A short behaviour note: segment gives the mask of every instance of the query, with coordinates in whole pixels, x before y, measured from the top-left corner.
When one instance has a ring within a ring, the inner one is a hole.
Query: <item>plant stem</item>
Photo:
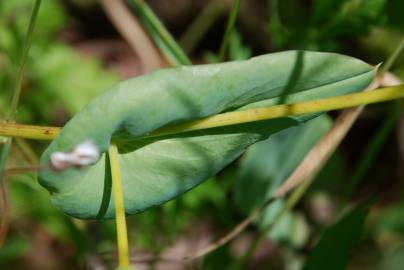
[[[271,34],[272,44],[271,44],[275,50],[275,51],[279,49],[283,46],[285,42],[285,38],[284,33],[282,28],[282,24],[280,16],[279,7],[279,1],[277,0],[270,0],[266,2],[268,2],[268,6],[269,10],[268,12],[269,16],[269,20],[267,26],[267,31]]]
[[[19,69],[16,83],[12,100],[11,105],[11,109],[7,120],[14,120],[16,113],[19,100],[21,92],[24,75],[25,68],[28,56],[28,54],[32,41],[33,32],[35,27],[35,24],[39,10],[40,5],[42,0],[36,0],[30,19],[29,25],[23,47],[20,66]]]
[[[233,2],[229,18],[227,24],[225,33],[222,42],[219,53],[219,60],[222,61],[224,60],[230,37],[230,35],[233,30],[237,16],[239,10],[240,4],[240,0],[233,0]]]
[[[24,43],[21,59],[21,61],[19,69],[11,103],[11,109],[6,119],[6,122],[13,122],[16,114],[22,87],[26,62],[27,62],[28,54],[32,41],[33,32],[35,27],[35,24],[39,10],[41,2],[41,0],[36,0],[32,11],[28,28]],[[6,164],[7,159],[11,148],[12,138],[8,138],[4,145],[0,151],[0,181],[2,181],[2,175],[4,171]]]
[[[398,45],[393,52],[389,57],[386,62],[385,65],[383,65],[380,71],[382,74],[390,70],[392,66],[397,59],[401,52],[404,48],[404,37],[403,37]]]
[[[248,109],[249,110],[231,112],[219,114],[205,118],[184,123],[169,125],[156,130],[143,138],[156,137],[212,128],[265,120],[314,113],[318,113],[333,110],[348,108],[402,98],[404,97],[404,84],[398,86],[382,88],[378,90],[357,93],[334,97],[315,100],[291,104],[278,105],[266,108]],[[51,140],[60,132],[61,128],[55,127],[46,127],[23,125],[8,123],[4,123],[0,125],[0,136],[15,137],[21,137],[30,139],[47,140]]]
[[[201,39],[213,24],[219,16],[223,11],[225,7],[225,4],[223,0],[210,0],[209,2],[200,13],[193,21],[186,31],[181,37],[179,42],[184,49],[187,53],[191,53]]]
[[[399,118],[401,114],[401,105],[397,102],[393,104],[393,107],[390,111],[387,118],[383,123],[376,133],[371,139],[366,147],[361,159],[353,175],[345,187],[342,193],[340,205],[343,206],[349,199],[353,193],[356,187],[360,184],[373,163],[388,136],[391,132]],[[393,65],[404,48],[404,36],[397,46],[388,58],[386,62],[382,67],[379,74],[386,74]]]
[[[313,113],[317,113],[326,111],[346,108],[375,103],[404,97],[404,85],[390,87],[368,92],[363,92],[335,97],[290,104],[278,105],[266,108],[251,109],[243,111],[238,111],[219,114],[202,119],[180,124],[171,125],[159,129],[151,133],[146,137],[154,137],[211,128],[245,123],[272,119],[277,118]]]
[[[192,63],[187,56],[168,31],[144,0],[128,0],[128,1],[132,6],[138,14],[141,20],[152,38],[160,49],[170,61],[174,65],[189,65]]]
[[[108,152],[109,153],[111,170],[112,182],[112,187],[114,200],[117,235],[118,251],[119,264],[119,268],[124,268],[129,266],[129,257],[128,240],[126,222],[124,202],[124,197],[122,189],[120,167],[118,150],[115,144],[112,142]]]
[[[0,136],[11,137],[15,137],[31,139],[38,140],[51,140],[55,138],[62,128],[57,127],[47,127],[41,126],[23,125],[5,122],[7,123],[0,123]]]

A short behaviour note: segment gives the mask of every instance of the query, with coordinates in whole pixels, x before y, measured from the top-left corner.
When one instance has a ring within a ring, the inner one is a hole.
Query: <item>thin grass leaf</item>
[[[225,57],[226,51],[227,51],[231,33],[234,29],[234,27],[237,17],[237,15],[239,11],[240,4],[240,0],[233,0],[233,2],[229,18],[227,24],[225,33],[222,42],[219,53],[219,57],[220,61],[223,61]]]
[[[126,0],[134,10],[137,15],[142,22],[144,26],[149,34],[161,51],[168,59],[173,65],[187,65],[191,64],[191,62],[180,46],[177,43],[158,18],[150,8],[145,1],[141,0]]]

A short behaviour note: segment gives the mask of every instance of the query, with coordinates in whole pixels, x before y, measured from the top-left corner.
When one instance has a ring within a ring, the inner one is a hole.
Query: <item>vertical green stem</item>
[[[113,194],[115,209],[115,213],[117,233],[118,253],[119,264],[119,268],[127,268],[130,262],[129,257],[128,238],[127,231],[125,211],[123,194],[121,180],[121,176],[119,158],[118,150],[115,144],[112,143],[108,151],[110,160],[111,173],[112,179],[112,186]]]
[[[36,0],[32,11],[28,28],[24,43],[21,59],[21,61],[19,69],[11,103],[11,109],[6,119],[6,120],[11,122],[14,121],[16,114],[21,91],[25,68],[28,56],[28,53],[32,42],[32,38],[35,25],[41,2],[41,0]],[[2,181],[2,175],[4,171],[9,152],[11,147],[12,139],[9,137],[0,151],[0,181]]]
[[[11,104],[11,110],[7,120],[14,120],[16,113],[21,91],[25,68],[28,56],[28,53],[32,43],[32,38],[35,25],[41,2],[41,0],[36,0],[35,3],[30,20],[29,25],[24,44],[22,54],[21,61],[16,82],[13,96]]]
[[[389,57],[385,64],[381,69],[380,73],[384,73],[391,69],[392,66],[397,59],[401,52],[404,48],[404,37],[403,37],[398,45],[391,55]]]
[[[151,9],[144,0],[129,0],[128,1],[134,9],[137,14],[152,38],[160,49],[171,62],[175,65],[189,65],[192,63],[187,56],[168,31]]]
[[[181,45],[187,53],[191,53],[201,39],[213,24],[219,16],[223,11],[226,6],[224,0],[210,0],[208,4],[204,8],[201,12],[191,24],[186,31],[182,36],[180,40]]]
[[[279,0],[270,0],[266,2],[268,2],[269,14],[269,20],[267,26],[268,31],[271,33],[271,38],[272,44],[271,44],[274,50],[278,50],[279,49],[284,45],[285,37],[283,36],[281,19],[279,11]]]
[[[227,24],[225,34],[223,38],[219,53],[219,57],[220,61],[224,60],[229,41],[231,33],[233,30],[236,20],[240,5],[240,0],[233,0],[233,3],[230,14]]]

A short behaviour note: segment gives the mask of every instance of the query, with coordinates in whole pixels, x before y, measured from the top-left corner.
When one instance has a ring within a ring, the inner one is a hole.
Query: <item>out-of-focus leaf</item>
[[[330,19],[329,15],[340,9],[342,5],[348,1],[350,0],[342,0],[338,1],[330,0],[315,0],[314,3],[312,10],[313,8],[312,20],[314,24],[323,23],[330,20]]]
[[[388,19],[385,14],[386,0],[343,0],[339,1],[329,0],[315,0],[313,5],[307,5],[306,3],[292,0],[279,1],[280,16],[282,24],[281,30],[285,33],[284,37],[284,47],[291,46],[315,50],[338,51],[352,48],[344,48],[345,44],[339,41],[342,38],[356,38],[360,35],[364,35],[374,26],[383,25]]]
[[[38,91],[29,96],[29,93],[25,96],[27,101],[32,107],[41,108],[43,116],[50,115],[54,107],[49,105],[64,106],[70,114],[74,114],[84,107],[84,105],[92,98],[117,82],[118,78],[110,72],[103,70],[100,62],[95,59],[85,58],[75,51],[67,46],[62,44],[52,44],[54,45],[43,48],[34,47],[32,51],[32,56],[33,60],[30,64],[30,69],[32,78]]]
[[[249,213],[260,205],[273,194],[277,188],[281,185],[299,164],[310,150],[325,133],[330,129],[332,122],[328,116],[323,115],[297,127],[290,128],[272,136],[268,139],[251,146],[247,151],[241,165],[235,187],[235,196],[236,204],[241,211],[245,214]],[[303,218],[288,210],[269,232],[268,237],[277,242],[297,247],[303,245],[308,235],[308,228]],[[283,201],[279,200],[263,211],[257,225],[263,229],[267,228],[268,224],[271,224],[283,206]]]
[[[202,184],[193,190],[192,193],[188,193],[181,197],[182,201],[186,207],[188,209],[196,211],[201,208],[203,204],[210,203],[218,205],[222,201],[226,198],[224,198],[225,195],[222,190],[220,185],[218,184],[216,178],[206,182]]]
[[[268,237],[273,241],[294,247],[302,247],[306,242],[309,235],[309,228],[306,220],[304,216],[300,214],[287,211],[282,216],[279,220],[269,232]]]
[[[288,129],[272,136],[268,139],[254,145],[248,149],[241,164],[238,177],[235,184],[235,196],[236,204],[243,213],[247,214],[260,205],[280,186],[299,164],[310,150],[322,136],[330,129],[332,121],[328,117],[324,115],[299,126]]]
[[[404,232],[404,202],[401,202],[389,207],[383,209],[383,212],[381,212],[380,222],[378,222],[377,227],[380,230],[395,232],[397,233]]]
[[[359,206],[347,214],[338,222],[325,230],[318,243],[311,252],[304,266],[303,270],[318,270],[322,269],[333,270],[340,270],[345,269],[349,259],[349,255],[351,251],[359,242],[364,225],[368,212],[365,206]]]
[[[33,43],[41,43],[46,42],[45,38],[53,34],[63,26],[67,19],[61,1],[42,1],[34,36],[35,42]],[[32,0],[15,0],[11,1],[1,1],[0,6],[0,21],[4,20],[6,24],[12,23],[16,24],[19,33],[21,34],[25,33],[29,18],[28,14],[31,12],[32,4]]]
[[[290,51],[252,58],[248,60],[209,65],[183,67],[161,70],[147,75],[123,82],[95,99],[70,121],[42,155],[41,164],[46,167],[53,152],[67,152],[75,146],[88,139],[93,140],[103,154],[101,159],[95,165],[82,169],[72,168],[61,172],[41,171],[39,177],[40,183],[52,191],[53,203],[66,213],[80,218],[113,217],[114,209],[109,186],[108,162],[105,156],[111,140],[116,142],[120,152],[125,207],[128,214],[136,213],[169,200],[194,187],[210,177],[242,154],[247,147],[256,142],[267,139],[273,133],[314,117],[314,115],[284,118],[212,129],[181,135],[150,139],[138,138],[164,125],[197,119],[229,110],[243,110],[274,105],[278,103],[285,87],[289,88],[287,102],[294,102],[338,95],[361,90],[369,84],[375,73],[375,69],[365,63],[353,58],[336,54]],[[297,57],[301,65],[296,68]]]
[[[29,217],[33,220],[35,220],[54,237],[59,240],[66,241],[81,241],[84,239],[79,239],[79,235],[69,219],[69,218],[63,215],[48,203],[49,199],[49,195],[34,182],[34,177],[29,175],[19,175],[11,178],[12,184],[10,189],[11,193],[10,196],[12,211],[11,215],[15,217]],[[35,194],[34,197],[31,195]]]
[[[229,53],[229,59],[234,60],[242,60],[250,58],[252,56],[252,52],[251,48],[248,47],[242,43],[242,39],[241,35],[237,30],[233,30],[231,34],[230,33],[229,44],[229,50],[228,55]]]
[[[376,269],[381,270],[402,270],[404,263],[404,246],[402,245],[393,250],[393,251],[388,252],[387,254],[380,264]]]
[[[247,46],[243,44],[241,34],[235,29],[233,30],[231,34],[229,40],[228,59],[233,60],[244,60],[250,58],[252,55],[252,49]],[[208,63],[219,63],[220,61],[219,56],[211,52],[206,52],[205,54],[205,58]]]
[[[6,245],[5,245],[1,248],[0,257],[0,266],[6,264],[7,262],[15,260],[29,252],[30,248],[30,239],[27,238],[22,236],[17,236],[13,237],[9,237],[7,240]]]
[[[208,255],[203,261],[203,269],[208,270],[223,269],[227,269],[228,267],[234,259],[232,256],[228,246],[225,246],[220,248],[209,254]]]
[[[18,109],[18,121],[29,122],[38,118],[50,121],[54,119],[57,112],[65,112],[67,116],[75,114],[92,98],[117,82],[118,78],[110,72],[106,71],[98,60],[84,57],[70,47],[55,40],[54,35],[63,27],[67,20],[62,1],[43,1],[38,16],[38,20],[28,63],[26,81],[23,85],[23,93],[20,105]],[[0,88],[6,91],[0,91],[0,103],[1,111],[8,111],[9,102],[15,78],[14,73],[14,67],[19,63],[21,38],[25,33],[32,5],[32,0],[18,0],[14,1],[0,1]]]
[[[388,2],[387,0],[387,5],[386,9],[389,19],[388,23],[393,26],[398,30],[402,32],[403,32],[404,26],[404,18],[402,15],[402,11],[404,8],[404,2],[401,0],[389,0]]]

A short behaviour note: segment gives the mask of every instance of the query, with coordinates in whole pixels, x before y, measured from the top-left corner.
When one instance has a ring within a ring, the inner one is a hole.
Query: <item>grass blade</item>
[[[30,19],[29,25],[24,43],[19,70],[12,100],[11,105],[11,109],[7,120],[14,120],[16,113],[21,91],[25,68],[28,56],[28,53],[32,43],[32,38],[36,20],[38,15],[40,6],[41,4],[41,0],[36,0],[34,6]]]
[[[166,56],[172,65],[188,65],[192,63],[187,56],[168,31],[151,9],[144,0],[129,0],[128,1],[134,9],[137,14],[152,38],[165,56]]]
[[[227,50],[231,32],[233,31],[240,5],[240,0],[233,0],[233,3],[229,18],[227,24],[225,34],[223,38],[219,53],[219,57],[220,61],[223,61],[225,57],[226,51]]]
[[[223,0],[210,0],[208,4],[204,8],[201,12],[191,24],[183,35],[180,39],[180,43],[181,45],[187,53],[191,53],[195,48],[204,35],[215,22],[219,15],[223,12],[225,8],[225,4]]]

